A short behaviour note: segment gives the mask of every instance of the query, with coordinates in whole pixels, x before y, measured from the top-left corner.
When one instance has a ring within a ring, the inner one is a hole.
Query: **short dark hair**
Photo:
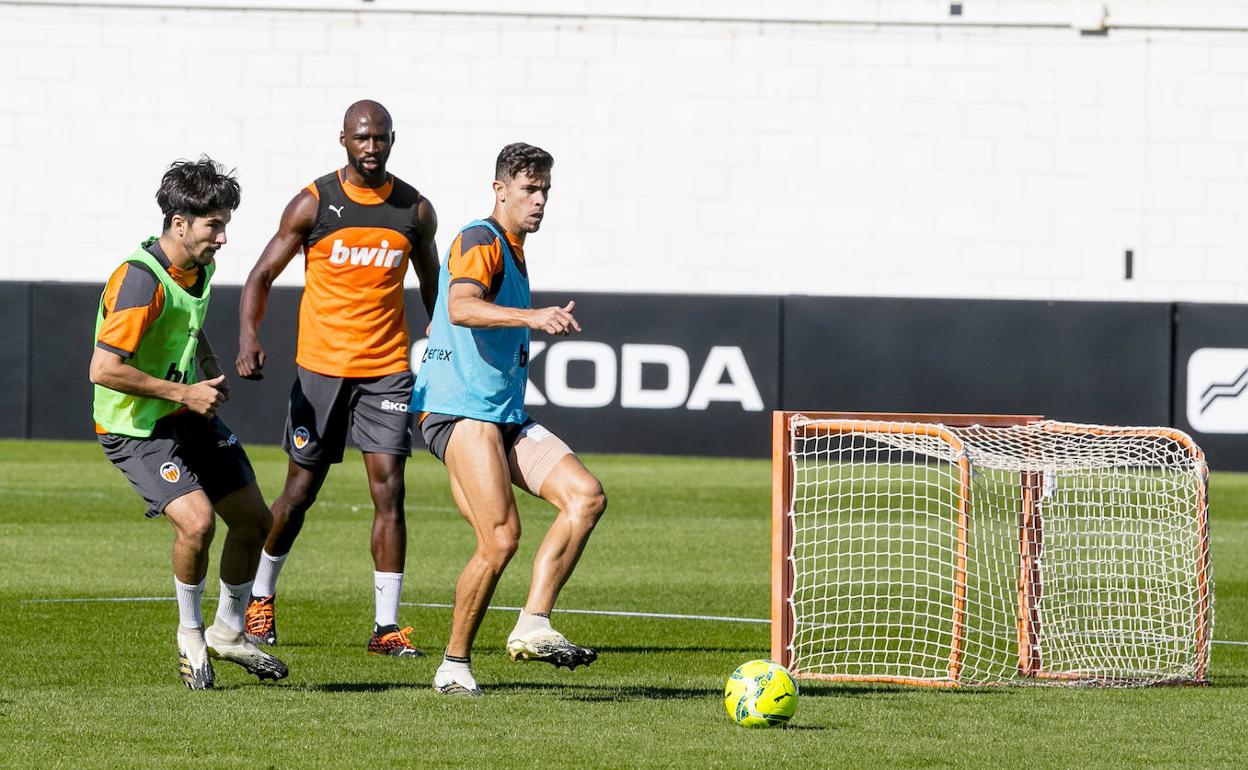
[[[236,210],[240,203],[241,192],[234,170],[226,171],[222,165],[205,155],[197,161],[182,160],[174,161],[163,176],[155,198],[164,215],[163,229],[168,230],[174,215],[183,215],[193,219],[220,210]]]
[[[553,156],[541,148],[521,142],[506,145],[500,152],[496,160],[495,179],[504,183],[514,178],[522,172],[544,174],[549,172],[553,166]]]

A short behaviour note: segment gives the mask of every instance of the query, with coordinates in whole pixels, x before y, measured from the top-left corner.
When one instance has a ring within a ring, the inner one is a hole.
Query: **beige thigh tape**
[[[509,461],[514,479],[518,476],[523,482],[523,486],[532,494],[540,496],[541,486],[547,476],[564,456],[573,453],[569,446],[558,437],[539,424],[533,423],[526,428],[517,439],[509,455]]]

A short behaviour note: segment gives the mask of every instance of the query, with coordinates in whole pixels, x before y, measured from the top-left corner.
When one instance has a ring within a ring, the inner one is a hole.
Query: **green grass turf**
[[[0,767],[500,767],[999,766],[1015,762],[1031,767],[1241,766],[1248,747],[1241,720],[1248,711],[1248,646],[1214,645],[1210,687],[1135,689],[994,688],[954,692],[803,683],[795,722],[784,730],[748,731],[728,721],[720,697],[726,676],[742,661],[768,655],[769,631],[765,624],[558,614],[554,622],[573,639],[598,648],[600,661],[574,672],[508,662],[501,650],[515,613],[499,610],[487,614],[474,657],[475,671],[488,696],[471,702],[437,697],[429,686],[449,621],[449,609],[408,606],[400,614],[432,658],[399,661],[364,654],[373,609],[368,541],[371,510],[358,454],[334,470],[283,573],[278,606],[280,653],[293,672],[285,682],[261,684],[226,662],[217,665],[218,690],[192,694],[178,683],[173,636],[177,613],[172,602],[35,603],[44,598],[171,596],[168,523],[143,519],[141,502],[93,443],[0,441]],[[591,455],[586,462],[605,482],[611,505],[560,602],[560,607],[763,618],[768,614],[770,473],[766,462]],[[408,602],[447,603],[471,544],[470,530],[451,505],[442,466],[422,453],[408,469],[409,562],[403,598]],[[1214,474],[1211,494],[1218,640],[1248,641],[1248,475]],[[552,514],[538,501],[523,498],[524,542],[494,599],[499,606],[523,603],[532,553]],[[266,497],[279,490],[285,457],[272,446],[250,448]],[[208,613],[215,605],[216,572],[210,572]]]

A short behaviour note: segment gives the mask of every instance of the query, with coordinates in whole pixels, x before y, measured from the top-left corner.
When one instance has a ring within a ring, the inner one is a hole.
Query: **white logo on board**
[[[1248,433],[1248,349],[1232,348],[1202,348],[1195,351],[1188,360],[1186,408],[1187,421],[1195,431],[1203,433]]]

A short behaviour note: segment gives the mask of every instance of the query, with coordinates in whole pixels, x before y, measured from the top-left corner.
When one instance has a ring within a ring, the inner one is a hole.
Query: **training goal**
[[[1206,682],[1213,622],[1212,581],[1207,518],[1207,467],[1202,452],[1185,433],[1171,428],[1103,426],[1047,421],[1037,416],[774,412],[773,421],[772,656],[799,677],[842,682],[876,682],[945,687],[1014,684],[1129,686]]]

